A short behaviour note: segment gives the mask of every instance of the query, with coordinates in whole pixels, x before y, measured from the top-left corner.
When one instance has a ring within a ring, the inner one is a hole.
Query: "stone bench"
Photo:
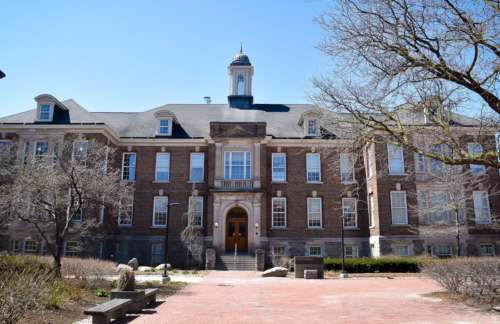
[[[152,288],[148,289],[145,289],[145,297],[146,305],[156,302],[156,296],[159,290],[158,288]]]
[[[315,269],[308,269],[304,270],[304,279],[318,279],[318,271]]]
[[[127,308],[132,302],[130,299],[120,299],[112,299],[108,301],[91,308],[84,311],[84,314],[92,316],[92,324],[105,324],[110,323],[110,320],[114,318],[122,318],[126,316]]]
[[[324,279],[324,270],[323,259],[322,257],[300,256],[294,256],[294,264],[295,278],[304,278],[304,270],[316,270],[318,279]]]

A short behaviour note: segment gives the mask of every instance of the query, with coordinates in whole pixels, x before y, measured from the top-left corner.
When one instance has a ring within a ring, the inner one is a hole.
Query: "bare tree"
[[[449,0],[429,0],[419,1],[397,0],[336,0],[331,10],[317,19],[327,34],[325,40],[319,48],[334,61],[335,69],[328,75],[313,81],[318,91],[314,98],[320,105],[335,111],[347,113],[350,118],[342,117],[344,122],[362,125],[366,129],[385,135],[386,140],[403,145],[414,151],[449,164],[479,164],[500,169],[500,157],[493,140],[494,134],[500,130],[500,110],[498,94],[498,82],[500,58],[499,46],[499,7],[480,0],[469,2]],[[453,149],[454,155],[442,155],[419,147],[412,141],[415,134],[428,136],[434,139],[436,145],[445,144]],[[462,143],[470,139],[484,143],[482,152],[470,152]],[[366,131],[362,135],[374,141]]]
[[[419,215],[418,225],[411,227],[413,231],[424,237],[440,238],[454,236],[456,241],[456,255],[461,256],[468,254],[461,249],[463,237],[467,235],[469,229],[485,227],[498,228],[500,224],[499,214],[490,215],[486,210],[474,205],[474,195],[479,193],[483,196],[475,198],[485,199],[491,201],[500,197],[500,189],[497,184],[488,182],[487,175],[476,174],[469,170],[465,170],[460,166],[449,166],[442,164],[438,172],[414,175],[421,180],[420,189],[417,188],[416,199],[418,203],[408,206]],[[440,163],[434,161],[431,163]]]
[[[93,140],[78,142],[67,139],[55,148],[53,155],[45,154],[44,150],[35,153],[32,158],[21,162],[11,164],[7,170],[8,178],[0,187],[0,208],[4,211],[8,211],[7,223],[10,233],[16,228],[26,229],[35,233],[46,245],[48,252],[52,255],[54,274],[59,276],[61,269],[61,258],[64,252],[64,242],[69,237],[77,237],[79,241],[92,236],[92,231],[101,225],[98,216],[100,208],[118,208],[129,196],[131,187],[121,182],[119,169],[113,167],[110,161],[113,155],[113,150],[109,147]]]
[[[198,266],[203,263],[204,240],[204,236],[202,232],[201,225],[203,221],[201,218],[202,214],[200,208],[203,208],[203,205],[197,202],[196,197],[198,197],[197,190],[193,188],[191,197],[190,197],[188,205],[188,211],[184,215],[186,225],[181,234],[181,239],[187,250],[187,264],[190,265],[194,264]]]

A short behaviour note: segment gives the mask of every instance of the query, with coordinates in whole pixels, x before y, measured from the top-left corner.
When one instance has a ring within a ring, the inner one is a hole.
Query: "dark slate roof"
[[[292,104],[288,105],[270,104],[256,104],[248,109],[231,108],[226,104],[168,104],[142,112],[90,112],[71,99],[61,102],[70,110],[70,124],[106,124],[121,137],[156,137],[157,121],[155,114],[160,111],[168,111],[175,115],[175,120],[172,137],[183,138],[187,137],[196,138],[209,137],[209,122],[213,121],[230,122],[266,122],[268,135],[280,138],[303,138],[303,127],[298,123],[304,113],[318,109],[316,106],[308,104]],[[36,116],[36,109],[0,118],[0,123],[33,123]]]
[[[229,64],[233,66],[238,65],[243,66],[247,66],[251,65],[249,58],[247,55],[240,52],[234,56],[233,61]]]

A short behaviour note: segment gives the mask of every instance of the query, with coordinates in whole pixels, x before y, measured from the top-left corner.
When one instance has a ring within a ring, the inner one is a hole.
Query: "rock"
[[[143,272],[150,272],[154,270],[154,268],[147,266],[139,266],[138,269],[138,271]]]
[[[260,275],[263,277],[286,277],[288,272],[288,269],[283,267],[275,267],[265,271]]]
[[[315,270],[304,270],[304,279],[318,279],[318,271],[314,269]]]
[[[124,264],[119,264],[116,268],[116,270],[117,272],[124,271],[124,270],[133,271],[133,268],[128,265]]]
[[[156,271],[163,271],[165,267],[165,264],[161,264],[159,265],[153,269]],[[171,265],[169,264],[167,264],[167,270],[170,270],[171,269]]]
[[[133,258],[127,262],[128,266],[132,267],[134,271],[138,269],[139,263],[137,258]]]

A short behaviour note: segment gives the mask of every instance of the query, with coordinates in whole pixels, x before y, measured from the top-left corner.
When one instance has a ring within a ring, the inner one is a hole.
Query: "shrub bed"
[[[427,262],[424,268],[424,272],[433,278],[449,291],[472,299],[480,303],[494,305],[500,302],[500,258],[496,258],[486,257],[482,258],[478,257],[465,257],[452,259]]]
[[[385,272],[396,272],[411,273],[420,272],[421,267],[424,263],[424,259],[412,258],[383,257],[381,258],[353,258],[345,259],[345,265],[344,269],[349,273],[362,273]],[[324,258],[324,264],[325,270],[329,270],[340,271],[342,260],[339,258]]]

